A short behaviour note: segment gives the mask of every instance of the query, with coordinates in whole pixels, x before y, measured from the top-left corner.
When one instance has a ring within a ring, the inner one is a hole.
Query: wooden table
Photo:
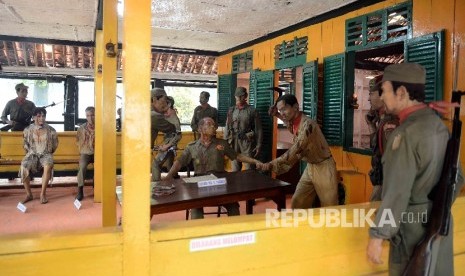
[[[165,183],[173,183],[176,189],[174,193],[169,195],[156,197],[152,194],[151,201],[151,217],[156,214],[164,213],[208,206],[214,206],[246,200],[246,214],[253,214],[253,199],[262,198],[271,198],[277,205],[278,211],[286,207],[285,191],[289,184],[280,180],[277,180],[253,170],[248,171],[225,173],[213,173],[218,177],[226,177],[228,184],[222,185],[199,188],[196,183],[186,183],[181,179],[173,180]]]

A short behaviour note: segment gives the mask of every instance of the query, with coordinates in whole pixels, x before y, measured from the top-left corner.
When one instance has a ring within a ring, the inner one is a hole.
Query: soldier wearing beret
[[[382,202],[377,212],[373,227],[369,231],[370,238],[367,249],[367,258],[374,263],[381,263],[382,240],[390,240],[389,267],[389,275],[401,275],[405,268],[416,245],[422,240],[426,232],[425,221],[428,221],[432,208],[432,202],[428,196],[438,182],[442,171],[449,133],[447,128],[437,114],[424,103],[426,74],[424,69],[421,65],[414,63],[393,64],[385,68],[381,86],[381,99],[385,105],[387,113],[399,116],[400,125],[390,134],[382,159],[383,173]],[[441,238],[433,248],[431,266],[431,275],[453,275],[453,237],[452,233]],[[463,178],[459,178],[455,192],[459,191],[463,185]],[[416,218],[411,220],[406,218]]]
[[[216,138],[216,131],[217,127],[215,122],[212,118],[206,117],[199,121],[199,128],[200,138],[193,142],[189,143],[179,159],[175,161],[171,169],[165,179],[172,179],[182,166],[186,166],[193,160],[194,170],[196,175],[204,175],[213,172],[224,172],[224,157],[226,156],[231,160],[237,160],[251,164],[262,165],[259,161],[245,155],[236,153],[228,144],[225,140]],[[236,202],[225,205],[229,216],[239,215],[239,204]],[[203,218],[203,208],[191,209],[191,218],[196,219]]]
[[[11,131],[23,131],[31,122],[32,115],[33,111],[36,107],[34,103],[26,99],[28,94],[28,86],[24,85],[24,83],[20,83],[15,86],[16,92],[18,96],[17,98],[9,101],[6,105],[3,111],[1,118],[2,122],[11,126]],[[10,118],[8,120],[8,114]]]
[[[236,87],[235,94],[236,105],[230,108],[227,115],[226,125],[224,131],[224,137],[235,151],[249,157],[258,157],[260,152],[262,141],[262,128],[259,114],[255,109],[255,108],[247,104],[247,96],[248,96],[246,88],[242,87]],[[232,161],[232,171],[240,171],[242,168],[242,163],[237,161]],[[245,164],[245,169],[251,169],[254,165]]]
[[[377,201],[381,200],[382,182],[382,166],[381,159],[384,152],[388,137],[399,124],[398,117],[393,114],[387,114],[385,111],[384,105],[380,98],[380,88],[382,78],[382,74],[370,80],[369,101],[372,107],[365,117],[370,130],[370,145],[373,150],[373,155],[371,161],[372,168],[369,172],[370,179],[373,186],[373,190],[369,201]]]

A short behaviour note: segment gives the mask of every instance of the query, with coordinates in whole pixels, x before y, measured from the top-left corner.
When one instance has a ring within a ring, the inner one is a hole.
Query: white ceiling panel
[[[198,0],[152,0],[152,41],[154,46],[159,46],[217,51],[223,51],[241,44],[338,8],[357,1],[354,0]],[[0,0],[0,35],[22,36],[35,38],[56,39],[75,41],[93,41],[97,17],[98,0]],[[122,41],[121,34],[118,41]]]

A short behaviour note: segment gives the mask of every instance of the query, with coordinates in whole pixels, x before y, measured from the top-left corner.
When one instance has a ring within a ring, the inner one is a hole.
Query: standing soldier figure
[[[247,104],[247,96],[248,96],[246,88],[242,87],[236,87],[235,94],[236,105],[230,108],[228,112],[224,133],[224,137],[235,151],[245,156],[257,158],[260,152],[262,141],[262,128],[259,114],[255,109],[255,108]],[[232,161],[232,171],[240,171],[242,167],[242,163],[236,160]],[[253,164],[245,164],[245,168],[249,169],[253,168]]]
[[[388,137],[393,130],[400,124],[397,116],[393,114],[386,114],[384,105],[380,98],[380,90],[382,75],[380,75],[370,80],[370,86],[369,99],[371,106],[370,112],[366,114],[366,121],[370,130],[370,145],[373,150],[373,155],[371,161],[372,168],[368,173],[373,186],[373,190],[369,201],[381,201],[382,184],[383,176],[381,159],[384,152]]]
[[[159,131],[165,134],[163,145],[157,146],[158,153],[152,163],[152,176],[151,181],[157,181],[161,180],[161,170],[160,166],[165,160],[165,158],[170,148],[175,147],[180,140],[182,136],[178,117],[174,114],[175,116],[166,117],[165,114],[169,109],[169,100],[164,89],[156,88],[151,91],[152,102],[151,121],[151,147],[156,139]]]
[[[198,138],[198,125],[200,120],[205,117],[209,117],[213,119],[217,124],[218,120],[218,112],[216,108],[210,106],[208,103],[210,96],[211,95],[207,92],[205,91],[201,91],[199,99],[200,105],[195,108],[191,123],[191,127],[194,134],[194,139],[197,140]]]
[[[32,115],[33,111],[36,107],[34,103],[26,99],[28,94],[28,86],[24,85],[24,83],[20,83],[15,86],[16,92],[18,96],[17,98],[9,101],[6,105],[3,111],[1,118],[4,124],[8,124],[10,126],[5,131],[11,128],[12,131],[23,131],[31,122]],[[11,117],[8,119],[8,115]]]

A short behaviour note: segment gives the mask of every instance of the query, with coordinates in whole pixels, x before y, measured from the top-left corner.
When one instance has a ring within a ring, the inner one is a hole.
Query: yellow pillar
[[[95,152],[94,175],[94,202],[102,202],[102,188],[103,178],[102,169],[103,155],[102,151],[103,139],[103,135],[98,135],[103,133],[103,124],[102,115],[103,111],[101,107],[102,105],[103,94],[102,75],[102,71],[99,72],[99,68],[102,64],[104,46],[103,45],[103,34],[102,30],[96,30],[95,43],[94,85],[95,107],[100,107],[95,109],[95,115],[96,121],[95,130],[97,134],[95,138]]]
[[[123,275],[150,275],[150,222],[149,218],[150,194],[150,127],[150,96],[149,89],[150,85],[151,39],[151,0],[141,0],[139,1],[124,1],[123,42],[123,82],[125,94],[123,103],[122,158],[123,190]]]
[[[96,148],[101,147],[102,151],[102,155],[96,157],[102,165],[102,187],[102,226],[116,226],[116,201],[115,197],[116,177],[116,107],[116,57],[109,55],[106,49],[109,43],[115,44],[115,51],[117,51],[117,0],[103,0],[103,42],[101,46],[103,46],[102,71],[102,79],[103,91],[101,100],[101,105],[96,107],[102,109],[101,117],[96,121],[101,125],[102,129],[101,133],[96,133],[96,136],[101,135],[102,144],[96,144]]]

